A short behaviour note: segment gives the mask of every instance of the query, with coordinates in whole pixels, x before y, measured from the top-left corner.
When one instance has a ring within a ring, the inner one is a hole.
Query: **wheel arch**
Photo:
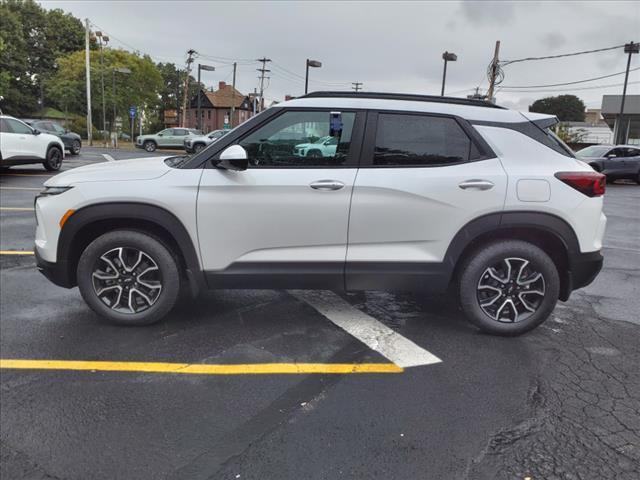
[[[57,249],[57,260],[63,267],[67,285],[71,287],[77,285],[76,272],[79,259],[86,246],[97,237],[110,231],[125,228],[150,234],[167,246],[177,258],[188,279],[193,295],[197,295],[204,287],[204,278],[193,241],[181,221],[170,212],[163,208],[148,204],[132,202],[114,202],[84,207],[75,212],[67,221],[61,231]]]
[[[551,257],[557,268],[561,280],[560,299],[564,300],[568,299],[572,289],[571,273],[572,259],[580,253],[578,240],[572,228],[566,221],[552,214],[540,212],[501,212],[483,216],[470,222],[457,232],[447,251],[444,261],[451,273],[450,282],[455,281],[458,277],[461,265],[466,257],[485,244],[498,240],[507,239],[517,239],[529,242],[539,247]]]

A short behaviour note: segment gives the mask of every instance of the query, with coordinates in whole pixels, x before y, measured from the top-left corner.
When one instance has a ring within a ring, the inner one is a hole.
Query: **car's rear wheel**
[[[73,155],[77,155],[80,153],[81,147],[81,142],[78,140],[74,140],[73,142],[70,150]]]
[[[464,261],[459,278],[459,299],[461,307],[469,321],[484,331],[493,334],[509,336],[522,334],[533,329],[546,320],[553,310],[558,299],[560,283],[557,269],[552,259],[540,248],[527,242],[516,240],[506,240],[492,243],[477,250]]]
[[[155,142],[150,140],[148,140],[144,142],[143,147],[147,152],[153,152],[156,150],[157,146]]]
[[[180,283],[178,263],[166,246],[153,237],[141,232],[126,230],[118,230],[101,235],[84,250],[78,263],[77,278],[79,289],[86,303],[98,314],[113,323],[124,325],[147,325],[159,321],[173,308],[179,295]]]
[[[58,147],[51,147],[47,152],[46,160],[43,163],[44,168],[48,171],[57,171],[61,168],[62,162],[63,157],[62,152]]]

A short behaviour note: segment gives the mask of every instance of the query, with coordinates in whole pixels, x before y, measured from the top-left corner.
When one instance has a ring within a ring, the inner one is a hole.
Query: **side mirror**
[[[607,154],[607,156],[605,157],[610,158],[616,158],[617,156],[616,154],[612,153],[611,154]]]
[[[246,150],[241,146],[236,144],[228,147],[221,153],[218,160],[214,160],[214,165],[218,168],[235,171],[245,171],[248,167],[248,156]]]
[[[39,135],[41,132],[37,129],[34,128],[32,133],[34,134],[32,135]]]
[[[161,133],[156,134],[161,137],[164,136],[164,135],[165,134]]]

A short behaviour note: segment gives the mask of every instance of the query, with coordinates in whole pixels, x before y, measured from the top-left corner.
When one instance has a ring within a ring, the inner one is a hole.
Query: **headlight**
[[[39,193],[38,197],[47,196],[58,195],[63,193],[67,191],[72,188],[71,186],[68,186],[64,187],[46,187]]]

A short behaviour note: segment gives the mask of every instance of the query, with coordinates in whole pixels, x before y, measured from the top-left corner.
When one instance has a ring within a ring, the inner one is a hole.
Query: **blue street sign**
[[[136,115],[137,111],[137,107],[135,106],[131,106],[129,109],[129,114],[131,118],[134,118]]]

